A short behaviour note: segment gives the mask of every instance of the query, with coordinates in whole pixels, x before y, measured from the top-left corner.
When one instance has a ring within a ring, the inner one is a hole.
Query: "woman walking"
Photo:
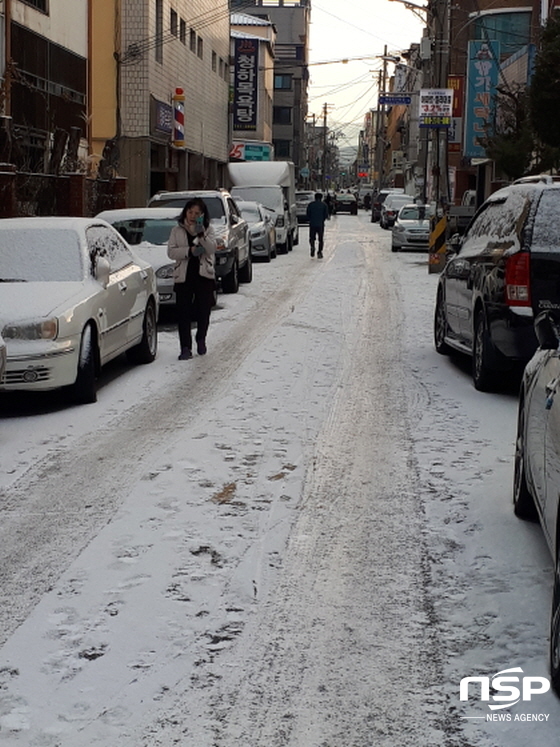
[[[201,198],[193,198],[186,203],[178,219],[178,224],[172,228],[168,242],[168,256],[175,261],[174,278],[180,347],[179,361],[192,358],[192,341],[191,326],[193,319],[197,319],[196,341],[198,355],[206,355],[206,336],[209,325],[211,309],[214,304],[216,287],[214,257],[216,250],[216,240],[211,226],[207,206]]]

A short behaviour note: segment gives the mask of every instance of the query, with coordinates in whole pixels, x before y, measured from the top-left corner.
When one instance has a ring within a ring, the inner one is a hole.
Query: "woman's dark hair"
[[[187,211],[192,207],[198,206],[202,212],[203,216],[204,227],[208,228],[210,224],[210,217],[208,209],[204,201],[200,198],[192,198],[187,201],[178,218],[178,223],[182,225],[185,220]]]

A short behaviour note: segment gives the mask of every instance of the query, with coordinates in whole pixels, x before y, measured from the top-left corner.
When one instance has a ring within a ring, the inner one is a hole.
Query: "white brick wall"
[[[156,61],[155,37],[156,27],[156,0],[123,0],[123,16],[122,21],[123,37],[121,70],[123,135],[130,137],[147,137],[150,133],[150,96],[169,103],[176,87],[183,87],[185,94],[185,136],[187,148],[210,158],[226,162],[228,154],[228,111],[229,75],[225,81],[219,74],[219,58],[229,63],[229,12],[227,0],[163,0],[163,64]],[[180,41],[178,28],[177,38],[170,35],[170,16],[172,7],[177,14],[179,27],[180,18],[186,22],[186,45]],[[203,60],[190,50],[189,37],[191,28],[203,39]],[[129,55],[133,43],[139,46],[140,54],[136,59]],[[216,71],[212,71],[212,50],[217,54],[218,63]]]

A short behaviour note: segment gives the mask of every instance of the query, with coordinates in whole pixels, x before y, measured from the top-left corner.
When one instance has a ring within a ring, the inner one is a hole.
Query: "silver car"
[[[266,262],[270,262],[272,258],[277,257],[276,240],[276,230],[274,224],[274,220],[261,204],[256,202],[237,200],[237,204],[242,216],[247,222],[249,229],[250,250],[253,258],[264,258]]]
[[[135,254],[151,264],[154,269],[160,301],[164,305],[175,304],[175,298],[173,276],[174,262],[169,259],[167,252],[167,243],[171,230],[176,224],[181,208],[132,208],[103,211],[97,217],[106,221],[115,227],[133,249]]]
[[[433,214],[433,210],[430,205],[406,204],[400,208],[396,219],[392,229],[392,240],[391,247],[393,252],[397,252],[401,250],[420,250],[427,251],[429,247],[430,227],[430,219]]]

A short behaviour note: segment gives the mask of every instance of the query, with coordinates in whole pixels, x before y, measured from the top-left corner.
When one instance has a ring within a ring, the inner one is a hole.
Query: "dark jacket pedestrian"
[[[191,327],[193,320],[197,321],[196,339],[198,355],[206,354],[206,337],[209,325],[211,309],[214,304],[216,286],[214,257],[217,246],[207,207],[202,199],[194,198],[187,202],[178,219],[178,224],[171,231],[168,242],[168,256],[175,261],[174,274],[174,287],[178,320],[178,330],[181,351],[179,357],[180,361],[192,358],[192,338]]]
[[[316,193],[314,201],[308,204],[306,212],[309,223],[309,230],[310,252],[312,258],[315,254],[315,242],[318,238],[318,258],[322,258],[323,254],[324,240],[325,221],[329,219],[329,210],[326,204],[323,200],[321,193]]]

